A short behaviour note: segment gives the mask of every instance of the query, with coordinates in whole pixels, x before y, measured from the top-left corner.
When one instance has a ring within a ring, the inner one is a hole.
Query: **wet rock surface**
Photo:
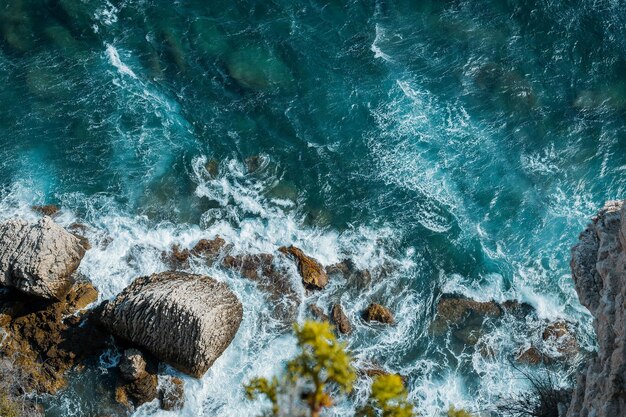
[[[389,309],[379,304],[375,303],[371,303],[365,310],[362,315],[364,320],[368,322],[376,322],[386,324],[394,324],[394,319],[393,315]]]
[[[346,315],[341,305],[337,303],[332,306],[331,313],[332,322],[336,327],[337,331],[342,334],[350,334],[352,331],[352,327],[349,319]]]
[[[225,283],[220,283],[209,277],[179,272],[164,272],[159,274],[138,278],[113,300],[105,304],[99,314],[99,319],[104,326],[115,335],[141,348],[145,349],[159,359],[192,376],[201,377],[229,345],[237,332],[243,315],[243,308],[240,302]]]
[[[6,336],[0,346],[0,357],[7,358],[12,361],[14,367],[27,376],[28,385],[25,389],[45,393],[54,393],[66,385],[65,373],[79,363],[104,349],[109,341],[109,336],[94,324],[94,320],[90,314],[79,314],[85,307],[97,299],[98,293],[90,283],[80,282],[72,287],[67,295],[62,301],[52,302],[34,298],[12,289],[5,289],[0,297],[0,309],[3,313],[3,325]]]
[[[593,317],[598,346],[597,356],[588,361],[586,368],[579,374],[571,403],[566,417],[609,417],[626,415],[626,311],[626,206],[623,201],[609,201],[581,234],[578,242],[572,249],[571,267],[577,293],[582,304],[588,308]],[[563,329],[554,326],[548,333],[548,337],[557,336]]]
[[[325,270],[318,261],[304,254],[302,250],[294,246],[293,246],[279,248],[279,251],[294,258],[297,264],[299,273],[301,275],[303,284],[307,289],[316,290],[323,289],[328,283],[328,276]]]
[[[174,411],[182,409],[184,405],[184,384],[183,380],[177,377],[168,376],[164,376],[159,378],[159,400],[161,409],[168,411]]]
[[[122,356],[119,367],[120,371],[120,376],[115,393],[115,397],[117,402],[131,409],[139,406],[158,397],[158,378],[155,372],[156,370],[154,364],[149,364],[142,352],[137,349],[131,348],[125,350]]]
[[[29,223],[22,220],[14,219],[3,222],[0,226],[0,285],[14,287],[25,293],[48,299],[62,300],[69,290],[72,284],[72,274],[78,267],[85,253],[85,249],[80,240],[54,222],[47,216],[35,223]]]
[[[223,267],[237,271],[244,277],[256,283],[263,292],[267,295],[268,299],[273,307],[273,316],[285,324],[285,327],[289,327],[297,319],[298,309],[302,300],[299,291],[295,288],[291,279],[285,269],[276,264],[276,260],[273,254],[260,253],[262,254],[226,256],[221,263]]]

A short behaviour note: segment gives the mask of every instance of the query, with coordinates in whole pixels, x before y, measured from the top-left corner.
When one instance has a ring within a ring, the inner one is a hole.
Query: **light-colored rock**
[[[192,376],[201,377],[230,344],[239,328],[243,313],[242,305],[226,284],[220,283],[209,277],[179,272],[165,272],[137,279],[113,300],[104,305],[100,314],[100,321],[114,334],[148,351],[161,360]]]
[[[585,371],[579,375],[567,415],[569,417],[609,417],[626,415],[626,214],[626,205],[621,201],[609,201],[579,238],[579,242],[572,250],[571,264],[573,276],[580,301],[593,314],[598,346],[597,356],[590,360]]]
[[[80,240],[45,216],[36,223],[29,223],[23,220],[13,219],[0,224],[0,285],[9,286],[16,288],[26,293],[48,299],[62,300],[69,290],[72,284],[71,275],[78,267],[85,253],[85,248],[81,245]]]

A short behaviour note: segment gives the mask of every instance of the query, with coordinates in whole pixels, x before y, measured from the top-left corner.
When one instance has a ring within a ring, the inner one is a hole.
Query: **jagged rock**
[[[270,302],[273,307],[273,315],[278,319],[284,323],[287,327],[296,321],[301,298],[299,292],[294,288],[291,280],[286,271],[278,267],[274,263],[274,255],[261,253],[262,254],[227,256],[223,258],[222,265],[226,268],[237,270],[241,275],[250,280],[256,282],[261,290],[267,294]]]
[[[10,286],[18,289],[26,293],[48,299],[62,300],[69,290],[72,284],[72,274],[78,267],[85,253],[85,249],[77,238],[53,222],[47,215],[35,224],[15,219],[0,224],[0,285]]]
[[[137,349],[131,348],[124,351],[119,367],[122,378],[128,381],[134,381],[145,375],[147,363],[141,352]]]
[[[386,324],[394,324],[394,319],[393,315],[390,310],[385,307],[381,305],[376,303],[371,303],[363,313],[363,319],[368,322],[374,321]]]
[[[343,334],[350,334],[352,331],[352,327],[350,322],[348,318],[344,312],[342,306],[339,304],[334,304],[331,311],[332,322],[334,323],[338,331]]]
[[[578,377],[576,386],[566,417],[609,417],[626,415],[626,313],[626,206],[623,201],[609,201],[580,235],[578,244],[573,247],[571,263],[572,273],[577,293],[582,304],[587,307],[594,318],[594,326],[597,337],[598,349],[597,356],[588,361],[586,369]]]
[[[519,351],[515,358],[516,361],[523,364],[536,365],[542,363],[547,363],[551,360],[534,346],[530,346]]]
[[[160,379],[159,388],[159,397],[161,409],[168,411],[173,411],[182,409],[184,405],[184,382],[180,378],[168,376],[165,376]]]
[[[120,371],[120,378],[118,381],[115,394],[116,400],[121,404],[129,408],[137,407],[158,397],[158,378],[156,374],[147,370],[148,364],[142,352],[137,349],[132,348],[125,350],[122,356],[119,367]]]
[[[191,254],[194,256],[201,257],[206,260],[207,264],[212,265],[218,257],[228,246],[225,240],[218,236],[216,236],[213,240],[201,239],[191,250]]]
[[[169,252],[165,251],[162,252],[161,257],[162,260],[171,270],[188,269],[190,265],[189,266],[190,251],[187,249],[181,249],[179,245],[173,244]]]
[[[309,309],[314,318],[320,321],[329,321],[329,317],[328,316],[323,310],[323,309],[316,305],[311,305],[310,304]]]
[[[99,316],[100,321],[115,335],[145,349],[161,360],[192,376],[201,377],[232,341],[239,327],[243,313],[242,305],[226,284],[220,283],[209,277],[179,272],[164,272],[159,274],[138,278],[114,299],[103,306]]]
[[[60,210],[58,206],[53,204],[48,204],[50,205],[36,205],[31,207],[33,210],[45,216],[49,216],[52,217],[58,214],[59,210]]]
[[[302,278],[303,283],[307,289],[323,289],[328,283],[328,276],[320,263],[314,259],[304,254],[302,250],[294,246],[290,246],[288,247],[283,247],[279,248],[279,251],[287,255],[291,255],[297,262],[299,272]]]
[[[577,341],[569,324],[564,321],[556,321],[547,325],[542,333],[542,339],[547,343],[553,346],[559,354],[567,357],[571,357],[577,354],[579,349]]]
[[[494,301],[482,302],[477,301],[455,294],[443,294],[439,300],[435,318],[431,324],[431,331],[437,335],[439,335],[446,331],[450,326],[455,326],[464,323],[473,328],[479,327],[484,317],[500,317],[505,309]],[[521,308],[521,305],[515,302],[508,303],[506,308],[512,311],[516,311]]]
[[[6,336],[0,349],[0,357],[10,358],[16,368],[27,376],[28,385],[24,388],[43,393],[54,393],[64,386],[66,382],[64,374],[75,365],[105,348],[109,336],[95,326],[89,315],[75,315],[78,311],[97,299],[97,291],[88,283],[80,282],[73,287],[63,301],[53,302],[32,297],[13,289],[0,297],[0,311],[8,312],[4,327]]]

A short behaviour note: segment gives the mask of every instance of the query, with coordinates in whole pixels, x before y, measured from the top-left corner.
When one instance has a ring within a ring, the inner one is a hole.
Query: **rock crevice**
[[[626,415],[626,204],[622,201],[609,201],[581,234],[578,243],[572,250],[571,269],[580,301],[593,314],[598,346],[598,354],[587,363],[587,368],[579,375],[567,416],[572,417],[610,417]]]

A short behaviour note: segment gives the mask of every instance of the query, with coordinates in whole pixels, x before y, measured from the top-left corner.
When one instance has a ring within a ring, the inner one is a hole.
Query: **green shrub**
[[[414,407],[408,400],[408,393],[405,387],[402,378],[398,375],[390,374],[376,376],[372,384],[371,392],[368,404],[361,414],[369,417],[379,416],[384,417],[415,417]]]

